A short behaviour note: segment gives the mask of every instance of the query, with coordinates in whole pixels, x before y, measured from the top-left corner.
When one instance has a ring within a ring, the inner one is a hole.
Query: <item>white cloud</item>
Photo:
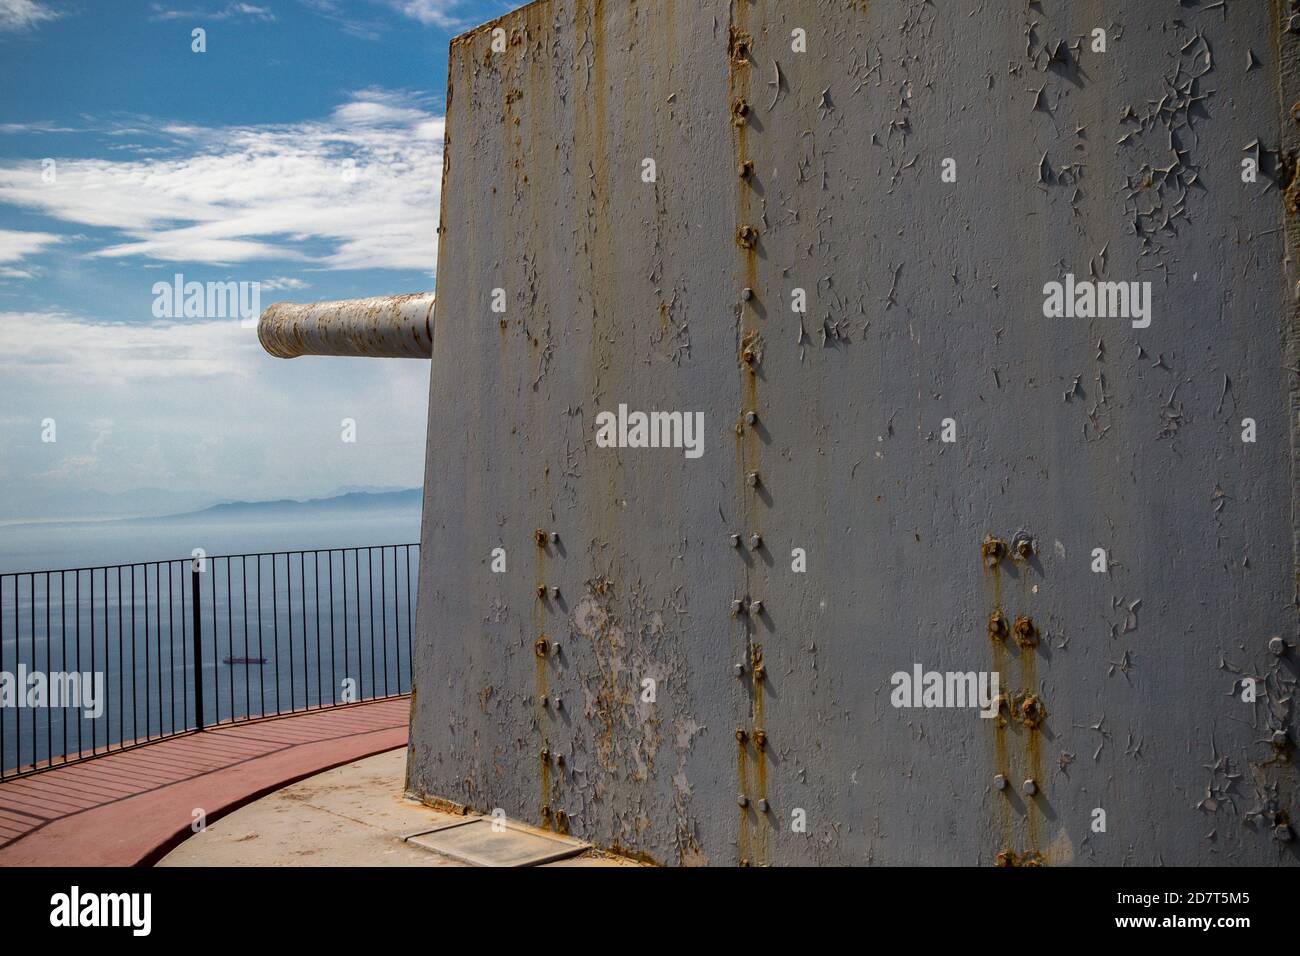
[[[310,286],[308,282],[295,278],[276,276],[261,281],[259,285],[261,291],[299,290]]]
[[[0,229],[0,277],[29,278],[33,275],[29,270],[19,269],[9,265],[39,252],[47,246],[63,241],[63,237],[55,234],[40,232],[34,232]]]
[[[128,159],[59,159],[57,182],[42,182],[40,165],[30,162],[0,164],[0,201],[32,209],[65,222],[105,228],[116,234],[89,254],[107,258],[142,257],[159,261],[219,264],[260,260],[292,260],[327,269],[385,268],[434,272],[444,120],[401,95],[376,89],[356,93],[326,120],[285,125],[212,128],[175,125],[162,129],[175,146],[172,155],[137,155]]]
[[[44,21],[56,19],[61,15],[36,0],[0,0],[0,32],[15,32],[29,29]]]
[[[419,485],[422,470],[429,363],[411,360],[309,358],[286,361],[270,358],[260,349],[255,332],[236,321],[181,320],[140,323],[105,323],[66,313],[0,312],[0,382],[4,382],[5,414],[0,420],[0,448],[4,448],[0,499],[7,500],[24,490],[38,489],[41,500],[81,488],[114,493],[144,486],[249,499],[322,494],[343,485]],[[358,444],[340,441],[340,421],[346,417],[358,422]],[[51,445],[39,441],[42,419],[56,420],[58,440]]]
[[[452,11],[463,5],[463,0],[389,0],[390,4],[401,13],[424,24],[444,28],[455,28],[465,25],[466,21],[463,16],[453,16]]]
[[[269,8],[245,2],[232,2],[223,7],[209,10],[199,9],[184,10],[178,9],[168,9],[161,4],[154,3],[152,20],[173,20],[188,19],[217,20],[244,19],[259,21],[275,21],[276,17]]]

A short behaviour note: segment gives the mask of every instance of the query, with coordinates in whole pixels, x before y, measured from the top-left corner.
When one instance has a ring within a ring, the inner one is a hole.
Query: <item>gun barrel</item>
[[[284,302],[272,304],[263,311],[258,324],[258,337],[264,349],[273,356],[287,358],[311,355],[431,359],[432,348],[434,293],[425,292],[399,295],[303,304]]]

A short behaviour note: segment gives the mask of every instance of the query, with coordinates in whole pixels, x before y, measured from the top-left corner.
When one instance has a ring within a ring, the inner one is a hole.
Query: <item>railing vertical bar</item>
[[[249,646],[248,629],[247,592],[248,587],[247,572],[247,555],[241,555],[241,592],[243,611],[242,633],[243,639],[245,663],[245,717],[251,720],[250,684],[251,680],[249,659],[252,655]]]
[[[94,569],[90,569],[89,574],[90,608],[90,652],[91,662],[90,671],[91,685],[93,689],[96,670],[95,622]],[[97,742],[96,723],[92,717],[90,725],[90,732],[92,743],[92,756],[97,754]],[[83,720],[85,711],[82,707],[81,713]],[[34,591],[33,593],[33,614],[34,612]],[[83,687],[83,701],[85,700]]]
[[[196,729],[202,732],[205,728],[203,673],[201,607],[200,558],[194,558],[191,567],[192,640],[193,646],[195,712]]]
[[[337,685],[335,664],[336,652],[336,640],[334,614],[334,600],[332,566],[333,550],[327,551],[328,585],[330,600],[330,640],[331,662],[331,704],[335,703],[337,699]]]
[[[176,712],[177,696],[176,689],[177,669],[175,665],[175,653],[176,647],[174,627],[175,622],[174,617],[175,589],[173,572],[174,561],[168,560],[168,621],[170,672],[169,690],[171,702],[170,715],[170,725],[174,734],[177,726]]]
[[[162,684],[163,674],[163,663],[161,639],[161,608],[160,569],[159,562],[154,562],[155,572],[154,592],[155,640],[157,651],[157,667],[158,671],[156,683],[158,706],[158,727],[159,737],[164,736],[164,725],[163,721],[164,709]],[[145,571],[147,585],[147,565]],[[146,616],[148,613],[148,607],[146,603]]]
[[[315,638],[316,648],[317,709],[323,706],[323,699],[321,679],[322,671],[320,634],[321,626],[319,556],[319,551],[313,551],[314,577],[314,585],[316,616]]]
[[[226,565],[226,578],[227,586],[226,597],[228,624],[227,632],[228,648],[228,656],[233,660],[234,656],[233,633],[233,591],[231,585],[231,575],[230,570],[231,558],[227,556],[224,560]],[[229,674],[229,690],[230,718],[233,722],[236,716],[234,698],[235,667],[232,663]]]
[[[273,627],[273,639],[275,646],[275,688],[276,714],[281,713],[280,698],[280,658],[278,636],[278,576],[276,560],[276,554],[271,554],[272,572],[272,605]]]
[[[384,697],[389,696],[389,674],[387,654],[388,647],[387,642],[386,583],[385,549],[382,545],[380,548],[381,620],[382,638],[383,642],[381,647],[384,678]]]
[[[262,606],[263,600],[261,570],[261,557],[260,553],[257,558],[258,645],[259,657],[265,658],[263,647]],[[260,712],[264,717],[266,708],[265,699],[265,671],[259,671],[259,698]]]
[[[54,671],[54,667],[51,656],[52,652],[51,632],[50,592],[50,571],[45,571],[45,630],[46,652],[46,666],[47,676]],[[53,740],[52,736],[53,710],[47,714],[47,765],[52,765],[54,756]],[[107,610],[106,612],[106,628],[107,626]],[[0,665],[1,672],[4,666]],[[4,762],[0,760],[0,766]]]
[[[354,549],[354,585],[357,610],[356,614],[357,634],[358,665],[357,674],[358,699],[364,699],[364,675],[362,655],[360,607],[361,603],[360,590],[359,563],[360,547]]]
[[[126,740],[124,725],[124,674],[123,651],[123,603],[121,567],[116,568],[118,621],[119,675],[118,715],[119,719],[119,745],[125,744]]]
[[[299,575],[302,637],[302,654],[304,677],[304,709],[310,709],[310,694],[309,660],[307,642],[306,580],[305,569],[305,551],[299,553],[300,559],[300,571]]]

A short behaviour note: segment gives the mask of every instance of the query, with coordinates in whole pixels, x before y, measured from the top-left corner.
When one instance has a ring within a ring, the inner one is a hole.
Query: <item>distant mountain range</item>
[[[80,507],[67,509],[64,517],[46,517],[25,521],[16,516],[5,523],[10,527],[46,524],[119,523],[156,523],[186,520],[217,520],[261,518],[273,516],[337,516],[349,513],[419,509],[422,504],[422,490],[418,488],[396,488],[377,486],[353,486],[339,489],[336,493],[318,498],[251,501],[231,500],[192,502],[185,496],[156,491],[151,499],[147,489],[121,496],[114,502],[119,508],[107,507],[96,510],[91,507],[95,501],[80,501]],[[158,512],[169,507],[187,509],[166,513]],[[105,503],[116,496],[100,496],[97,500]],[[128,501],[136,505],[124,514]]]
[[[329,497],[303,500],[285,499],[262,501],[239,501],[223,502],[200,510],[139,520],[166,521],[187,519],[254,517],[271,513],[327,513],[356,512],[381,509],[420,508],[422,504],[422,490],[417,488],[382,492],[353,491]]]

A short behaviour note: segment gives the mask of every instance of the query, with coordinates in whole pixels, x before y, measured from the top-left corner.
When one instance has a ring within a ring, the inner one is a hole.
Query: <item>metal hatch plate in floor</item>
[[[405,836],[404,841],[472,865],[498,867],[527,867],[553,862],[577,855],[589,848],[587,844],[560,836],[528,830],[507,822],[494,829],[492,820],[484,816]]]

